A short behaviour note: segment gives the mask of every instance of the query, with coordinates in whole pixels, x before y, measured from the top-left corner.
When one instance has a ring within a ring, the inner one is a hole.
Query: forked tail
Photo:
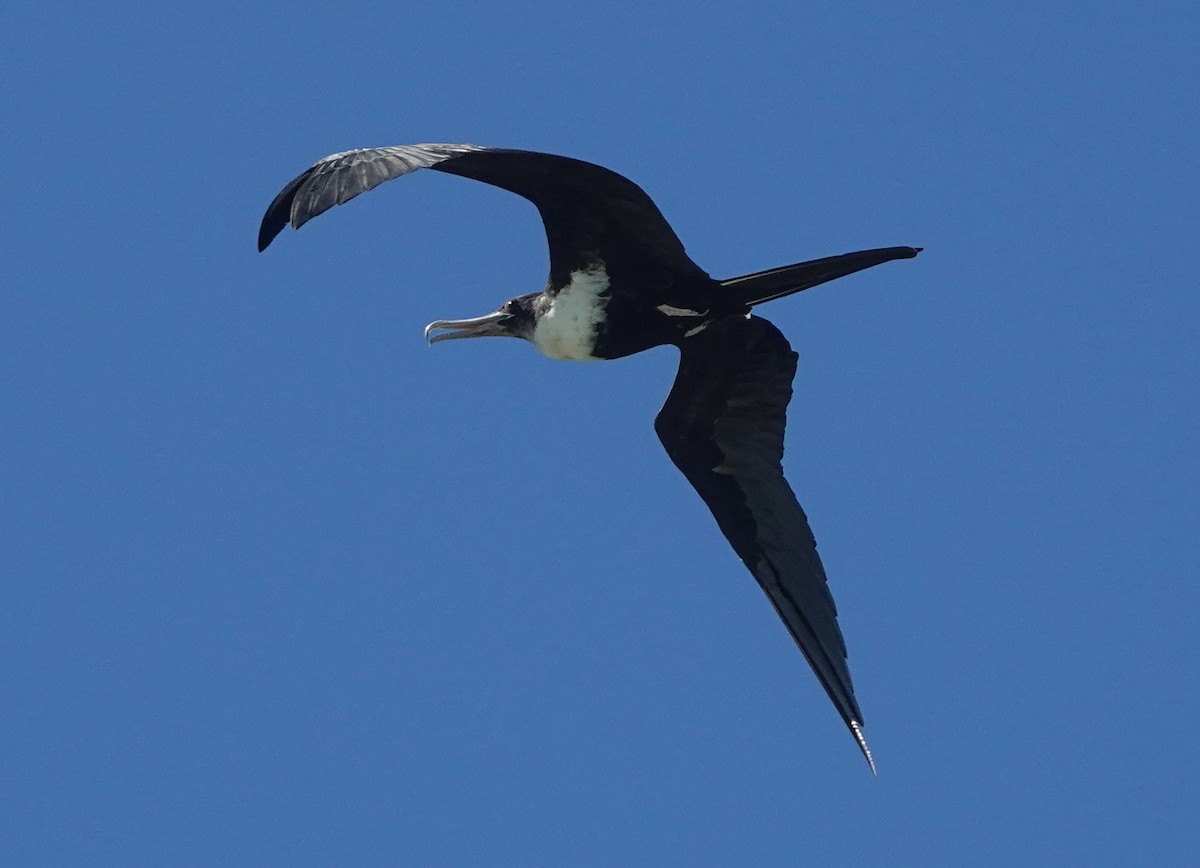
[[[914,257],[923,249],[911,247],[891,247],[860,251],[786,266],[721,281],[721,285],[735,291],[743,303],[752,307],[889,261]]]

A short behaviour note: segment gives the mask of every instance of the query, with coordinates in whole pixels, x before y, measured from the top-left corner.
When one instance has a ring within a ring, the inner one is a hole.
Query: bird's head
[[[431,344],[441,341],[479,337],[514,337],[531,340],[535,325],[534,301],[542,294],[534,293],[517,297],[504,303],[497,311],[480,317],[458,320],[441,320],[430,323],[425,330],[426,339]],[[442,332],[437,334],[430,334],[436,331]]]

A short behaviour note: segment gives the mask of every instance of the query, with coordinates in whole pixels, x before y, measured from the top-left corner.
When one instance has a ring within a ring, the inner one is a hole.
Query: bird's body
[[[712,278],[688,257],[681,242],[644,190],[622,176],[590,163],[556,155],[464,145],[412,145],[350,151],[323,158],[287,185],[266,210],[259,236],[262,251],[289,222],[296,228],[318,214],[384,182],[423,167],[490,183],[530,199],[540,212],[549,242],[550,273],[544,290],[510,299],[497,312],[473,319],[436,321],[425,329],[432,342],[469,337],[503,336],[527,339],[550,358],[575,361],[614,359],[667,343],[680,347],[681,369],[654,427],[668,454],[707,503],[727,539],[768,596],[874,769],[863,735],[836,610],[808,522],[782,472],[783,433],[797,357],[782,334],[766,320],[750,314],[754,306],[887,261],[915,256],[918,248],[892,247],[835,256],[721,281]]]

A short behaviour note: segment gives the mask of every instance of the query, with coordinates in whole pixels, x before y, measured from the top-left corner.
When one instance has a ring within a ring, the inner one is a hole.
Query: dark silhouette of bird
[[[263,251],[289,222],[295,229],[323,212],[389,180],[425,168],[486,182],[529,199],[540,213],[548,240],[550,268],[545,289],[508,300],[493,313],[470,319],[433,321],[425,330],[429,342],[488,336],[524,338],[552,358],[567,360],[614,359],[668,343],[679,348],[681,357],[676,380],[655,422],[655,430],[671,459],[705,501],[731,546],[761,586],[826,691],[874,772],[875,764],[863,734],[863,718],[854,694],[835,605],[809,523],[781,469],[787,408],[798,357],[776,326],[750,312],[758,305],[888,261],[915,257],[921,248],[893,247],[852,252],[723,280],[713,279],[689,258],[680,240],[648,195],[632,181],[599,165],[552,154],[460,144],[422,144],[352,150],[323,158],[290,182],[269,205],[261,224],[258,246]]]

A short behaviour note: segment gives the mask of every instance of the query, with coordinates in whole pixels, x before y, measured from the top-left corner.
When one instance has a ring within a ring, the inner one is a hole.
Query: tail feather
[[[923,248],[903,247],[891,247],[860,251],[786,266],[720,281],[722,286],[732,288],[744,304],[752,306],[776,299],[892,260],[914,258]]]

